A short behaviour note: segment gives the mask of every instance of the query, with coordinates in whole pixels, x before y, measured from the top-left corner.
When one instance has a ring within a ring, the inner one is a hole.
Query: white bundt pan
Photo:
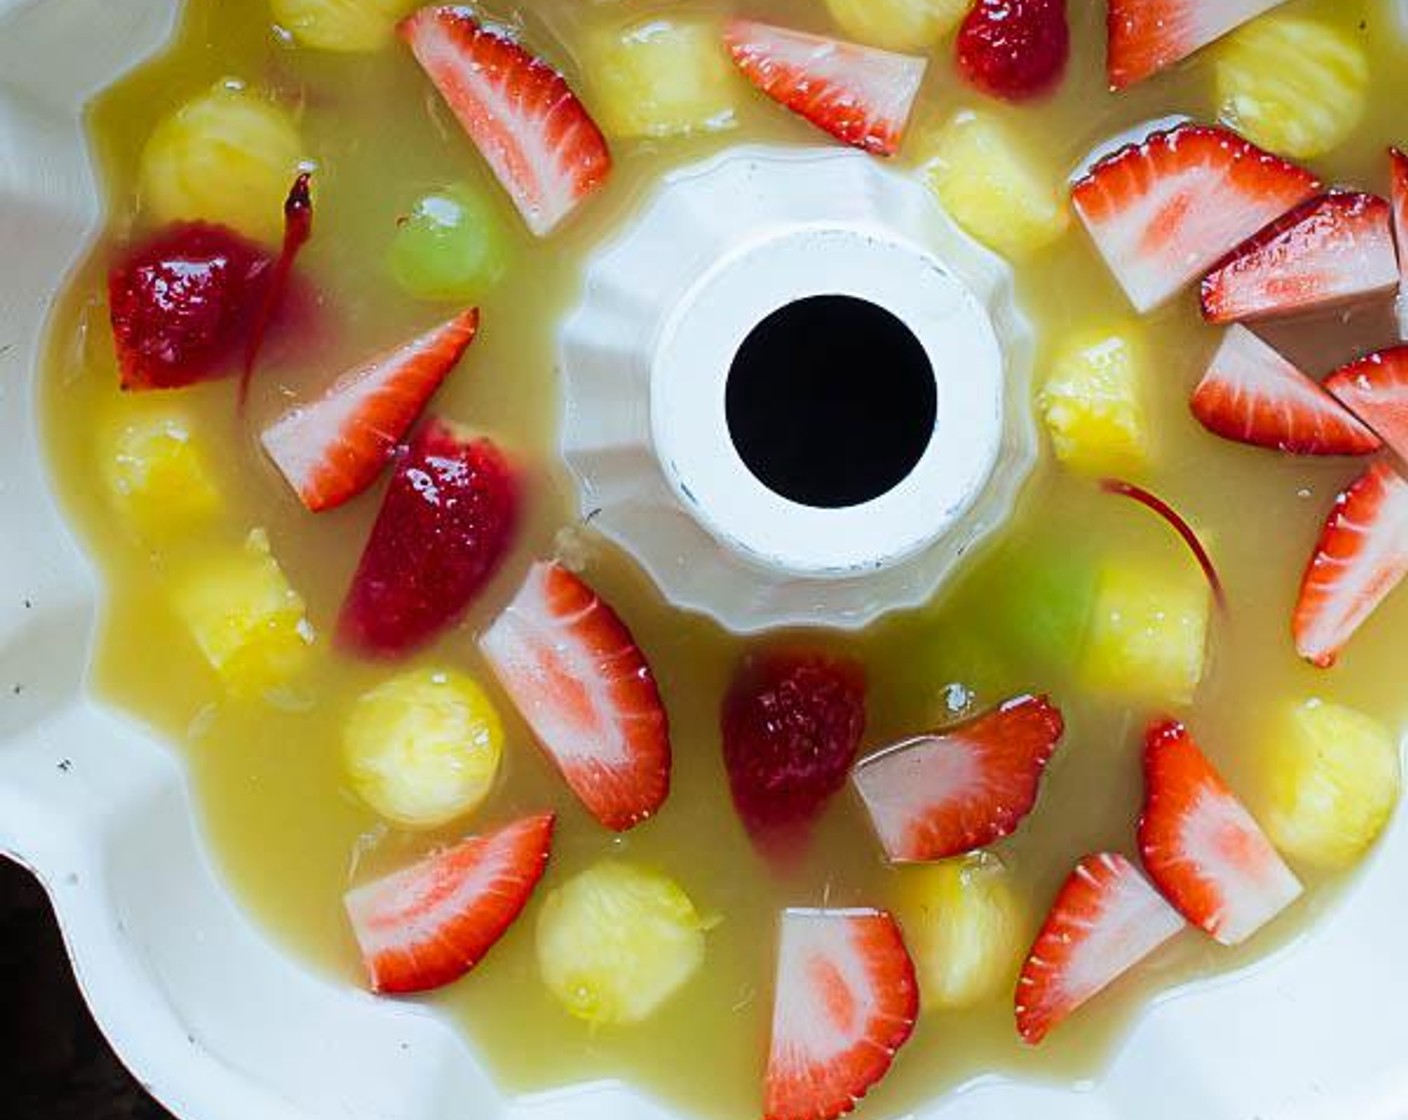
[[[35,380],[43,326],[56,289],[99,223],[97,196],[79,122],[79,108],[90,94],[162,43],[171,31],[174,0],[0,0],[0,526],[0,848],[34,869],[54,900],[81,985],[111,1043],[155,1095],[185,1120],[665,1120],[672,1111],[615,1084],[569,1087],[543,1097],[506,1099],[457,1032],[429,1012],[357,993],[313,976],[266,939],[239,910],[212,872],[178,755],[90,697],[85,674],[99,588],[50,495],[37,434]],[[1079,1090],[986,1079],[921,1109],[922,1120],[1189,1120],[1400,1120],[1408,1114],[1408,1076],[1399,1011],[1408,1001],[1402,946],[1408,925],[1408,826],[1400,819],[1363,875],[1315,930],[1248,973],[1166,998],[1147,1012],[1098,1081]]]

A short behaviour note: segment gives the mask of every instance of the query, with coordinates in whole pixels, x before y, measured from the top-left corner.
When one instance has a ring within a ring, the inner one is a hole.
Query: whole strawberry
[[[1069,54],[1069,34],[1065,0],[976,0],[963,22],[957,40],[959,70],[972,85],[986,94],[1011,101],[1022,101],[1050,91],[1061,81]]]

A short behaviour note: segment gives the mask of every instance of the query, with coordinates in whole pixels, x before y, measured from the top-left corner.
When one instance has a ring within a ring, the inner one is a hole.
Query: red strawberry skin
[[[959,70],[971,85],[990,96],[1020,102],[1048,93],[1061,81],[1069,58],[1070,40],[1065,0],[976,0],[962,23],[957,40]]]
[[[1035,806],[1042,776],[1065,730],[1062,715],[1045,697],[1026,696],[1010,701],[997,710],[953,729],[898,745],[859,763],[853,777],[889,859],[894,862],[925,862],[949,858],[985,846],[1012,833]]]
[[[1401,346],[1368,355],[1337,370],[1326,379],[1324,387],[1384,440],[1400,459],[1408,464],[1408,346]]]
[[[1107,73],[1112,89],[1120,90],[1155,74],[1180,61],[1233,29],[1278,5],[1284,0],[1108,0],[1108,21]]]
[[[400,657],[427,643],[460,617],[501,564],[512,543],[518,522],[518,484],[509,462],[490,440],[468,438],[447,423],[434,419],[421,429],[399,460],[342,610],[338,632],[341,645],[368,656]]]
[[[480,645],[498,680],[583,805],[608,829],[622,833],[650,819],[668,799],[672,760],[667,713],[650,666],[623,620],[585,581],[557,564],[536,564],[511,604],[481,638]]]
[[[1397,302],[1400,331],[1399,338],[1408,338],[1408,279],[1408,220],[1408,156],[1396,148],[1389,148],[1390,164],[1392,222],[1400,269],[1400,290]]]
[[[744,823],[759,840],[810,824],[844,785],[857,754],[866,719],[866,683],[863,669],[857,663],[810,652],[789,650],[770,652],[744,664],[724,701],[721,716],[724,759],[734,803]]]
[[[1388,462],[1380,460],[1338,496],[1303,580],[1292,627],[1299,656],[1321,668],[1332,668],[1355,633],[1408,575],[1408,482]]]
[[[360,946],[373,992],[388,994],[408,994],[435,990],[460,978],[474,968],[517,919],[542,876],[550,855],[555,819],[550,813],[520,820],[490,835],[470,838],[407,869],[349,892],[344,902]]]

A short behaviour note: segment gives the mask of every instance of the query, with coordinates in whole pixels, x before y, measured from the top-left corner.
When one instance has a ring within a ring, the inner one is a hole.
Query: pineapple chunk
[[[277,242],[281,234],[284,202],[301,164],[302,142],[293,122],[281,108],[238,83],[227,81],[189,102],[161,121],[149,138],[141,156],[141,192],[144,205],[157,222],[194,220],[220,223],[258,241]]]
[[[549,990],[574,1017],[596,1025],[626,1025],[644,1021],[684,985],[698,970],[704,961],[706,924],[680,886],[663,874],[618,861],[602,861],[552,892],[543,906],[537,926],[537,952],[541,975]]]
[[[477,809],[490,793],[501,762],[503,734],[499,716],[485,692],[469,676],[449,671],[420,669],[392,678],[359,698],[344,729],[344,758],[354,790],[378,813],[397,824],[413,828],[436,828]]]
[[[654,18],[599,35],[589,42],[587,70],[596,89],[593,108],[606,131],[619,136],[661,138],[727,130],[736,126],[737,74],[725,51],[717,28],[704,22]]]
[[[1177,704],[1190,703],[1204,675],[1212,596],[1200,572],[1190,564],[1178,571],[1117,562],[1106,565],[1098,580],[1094,611],[1081,660],[1081,681],[1091,691],[1131,700]]]
[[[903,870],[899,913],[916,965],[925,1009],[965,1009],[1012,991],[1027,945],[1027,923],[1005,867],[998,858],[986,852],[969,857]]]
[[[1148,422],[1141,391],[1143,368],[1138,345],[1129,329],[1118,328],[1107,331],[1092,332],[1067,339],[1058,351],[1051,372],[1037,400],[1058,459],[1070,469],[1086,474],[1116,474],[1143,469],[1149,458]]]
[[[969,8],[971,0],[826,0],[831,15],[846,36],[869,45],[900,52],[919,52],[931,49],[958,26]]]
[[[246,697],[262,695],[292,679],[305,665],[315,636],[306,618],[304,602],[288,581],[272,553],[266,530],[254,529],[241,548],[208,561],[176,586],[175,607],[206,659],[232,695]]]
[[[371,52],[390,46],[393,42],[396,23],[417,6],[418,0],[271,0],[272,13],[277,24],[303,46],[335,52]]]
[[[153,411],[141,406],[127,412],[103,441],[102,472],[110,505],[138,536],[151,540],[175,539],[212,520],[222,508],[222,499],[207,464],[206,458],[185,416],[165,405]]]
[[[1372,717],[1339,705],[1315,700],[1288,707],[1276,722],[1264,756],[1266,804],[1262,819],[1273,842],[1288,856],[1314,866],[1332,870],[1346,868],[1358,860],[1381,833],[1398,801],[1401,782],[1399,748],[1391,732]]]
[[[1060,178],[1032,158],[994,117],[984,112],[961,111],[923,145],[922,173],[953,219],[970,235],[998,253],[1011,257],[1022,257],[1053,243],[1069,229],[1070,218]]]
[[[1228,37],[1215,59],[1221,119],[1255,143],[1283,155],[1303,159],[1323,155],[1347,140],[1365,113],[1368,99],[1369,62],[1362,44],[1350,33],[1325,22],[1286,13],[1275,13],[1250,22]]]

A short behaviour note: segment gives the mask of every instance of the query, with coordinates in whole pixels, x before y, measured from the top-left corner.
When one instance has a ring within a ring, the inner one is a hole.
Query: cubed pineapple
[[[255,529],[240,548],[209,559],[177,585],[174,599],[176,610],[189,629],[200,650],[232,696],[249,697],[267,693],[295,677],[306,664],[315,635],[306,617],[304,601],[291,586],[271,550],[268,534],[262,529]]]
[[[653,18],[598,35],[589,41],[586,69],[594,88],[593,110],[606,132],[626,138],[678,136],[731,129],[736,123],[737,72],[727,56],[718,27],[706,22],[668,18]]]
[[[987,853],[901,871],[901,901],[897,909],[915,963],[921,990],[921,1006],[927,1009],[954,1009],[970,1007],[992,998],[1010,996],[1030,938],[1028,924],[1006,868],[998,858]]]
[[[1262,819],[1272,840],[1289,858],[1330,870],[1346,868],[1356,862],[1383,831],[1398,801],[1401,783],[1399,746],[1387,727],[1367,715],[1333,703],[1315,700],[1288,706],[1272,724],[1263,756],[1265,803]]]
[[[1362,39],[1330,23],[1279,11],[1247,23],[1224,41],[1215,59],[1221,119],[1255,143],[1283,155],[1304,160],[1323,155],[1346,141],[1366,112],[1370,66]]]
[[[1071,222],[1061,178],[1035,158],[997,118],[985,112],[962,111],[922,145],[922,173],[956,223],[976,239],[1004,256],[1021,257],[1051,244],[1066,232]]]
[[[900,52],[919,52],[931,49],[958,26],[970,6],[971,0],[826,0],[827,6],[840,29],[847,37],[869,45]]]
[[[136,535],[147,540],[173,540],[214,519],[222,507],[222,499],[208,467],[206,457],[188,419],[178,410],[166,405],[153,409],[143,405],[126,406],[112,429],[99,440],[103,478],[112,508]]]
[[[1092,619],[1081,660],[1081,681],[1091,692],[1151,703],[1186,704],[1192,700],[1204,674],[1212,597],[1202,574],[1190,561],[1183,567],[1153,565],[1131,560],[1108,562],[1099,576]]]
[[[1051,371],[1039,395],[1038,404],[1058,459],[1071,470],[1094,475],[1136,472],[1146,465],[1150,451],[1149,430],[1142,389],[1144,368],[1137,339],[1132,329],[1122,326],[1107,330],[1085,332],[1067,339],[1057,349]]]
[[[301,45],[323,50],[341,52],[370,52],[390,46],[395,40],[394,32],[397,21],[418,6],[419,0],[270,0],[275,22]]]

